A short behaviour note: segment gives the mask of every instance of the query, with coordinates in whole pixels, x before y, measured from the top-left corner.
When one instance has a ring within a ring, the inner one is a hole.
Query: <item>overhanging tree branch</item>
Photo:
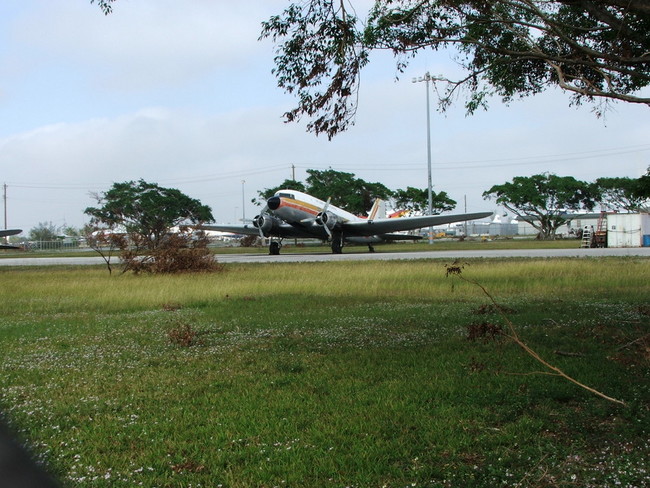
[[[278,44],[275,73],[280,87],[297,95],[299,105],[285,115],[286,121],[297,120],[304,114],[312,119],[307,129],[317,133],[326,132],[329,138],[353,124],[357,101],[360,71],[368,61],[368,53],[376,49],[389,49],[398,57],[397,70],[403,71],[411,58],[424,49],[451,49],[460,55],[458,62],[466,73],[455,81],[441,74],[438,80],[449,84],[439,98],[441,109],[446,109],[461,86],[468,90],[465,106],[469,114],[480,106],[486,107],[488,96],[498,95],[507,103],[515,97],[538,93],[554,85],[571,94],[573,103],[603,99],[650,105],[650,98],[643,91],[650,83],[650,1],[643,0],[554,0],[497,0],[490,2],[479,0],[377,0],[363,23],[348,14],[343,0],[321,0],[310,0],[298,7],[294,4],[282,14],[263,24],[262,38],[270,38]],[[332,22],[344,29],[335,36],[335,28],[316,30],[314,26]],[[297,54],[292,44],[297,38],[310,55]]]

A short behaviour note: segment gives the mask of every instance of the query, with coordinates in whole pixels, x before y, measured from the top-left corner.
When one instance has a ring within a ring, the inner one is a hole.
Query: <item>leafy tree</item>
[[[650,167],[648,167],[646,174],[640,177],[638,181],[638,185],[634,191],[634,196],[638,198],[644,198],[650,200]]]
[[[63,235],[71,237],[78,237],[82,236],[83,232],[83,229],[79,229],[73,226],[69,225],[66,225],[62,227],[61,231]]]
[[[318,198],[325,200],[331,199],[331,203],[346,209],[348,211],[360,215],[367,213],[371,208],[376,198],[387,199],[392,196],[392,192],[387,187],[380,183],[371,183],[355,177],[352,173],[341,172],[332,169],[324,170],[318,170],[308,169],[307,192]]]
[[[480,107],[486,108],[488,97],[495,95],[507,103],[516,98],[539,93],[550,87],[558,87],[570,93],[572,103],[619,100],[650,105],[650,99],[639,91],[650,84],[650,1],[642,0],[376,0],[365,18],[358,17],[353,6],[340,0],[307,0],[293,3],[282,13],[264,22],[260,38],[271,38],[277,45],[274,71],[280,88],[297,96],[298,106],[285,114],[285,121],[295,121],[304,116],[310,118],[307,128],[317,134],[324,133],[330,138],[349,127],[354,121],[361,70],[368,64],[370,51],[379,49],[392,51],[397,58],[397,68],[401,73],[408,64],[408,59],[427,49],[450,49],[455,51],[455,59],[465,73],[454,81],[442,75],[431,78],[434,84],[441,85],[439,100],[441,109],[446,109],[462,88],[466,89],[465,108],[470,114]]]
[[[627,177],[603,178],[596,179],[596,185],[600,194],[599,201],[602,206],[614,209],[622,209],[629,212],[647,211],[650,205],[650,197],[643,196],[642,183],[643,179],[635,179]]]
[[[199,200],[193,199],[176,189],[163,188],[153,183],[148,183],[143,180],[135,182],[114,183],[111,189],[99,197],[99,207],[88,207],[84,212],[92,217],[92,222],[113,229],[123,227],[130,236],[135,237],[148,249],[157,249],[173,227],[183,224],[198,224],[214,221],[210,207],[201,204]]]
[[[100,207],[90,207],[84,212],[92,217],[90,228],[85,229],[91,246],[104,258],[110,273],[111,269],[110,259],[113,249],[119,248],[124,271],[159,273],[214,271],[221,269],[207,247],[208,242],[204,235],[197,235],[186,226],[214,221],[210,208],[174,189],[163,188],[157,185],[140,180],[136,182],[115,183],[109,191],[97,197]],[[181,226],[177,232],[171,232],[175,226]]]
[[[411,187],[404,189],[400,189],[394,192],[393,199],[397,208],[405,210],[412,214],[424,214],[428,213],[428,190]],[[446,192],[442,191],[438,193],[432,191],[432,210],[433,214],[437,214],[454,209],[457,202],[449,197]]]
[[[35,241],[52,241],[56,240],[60,229],[51,222],[40,222],[37,226],[31,229],[29,233],[29,239]]]
[[[517,176],[511,182],[493,186],[482,194],[485,199],[495,198],[497,202],[528,222],[539,231],[542,239],[551,239],[555,237],[556,230],[563,224],[571,220],[571,216],[566,211],[583,209],[592,210],[597,200],[593,185],[568,176],[563,177],[547,173],[527,177]]]

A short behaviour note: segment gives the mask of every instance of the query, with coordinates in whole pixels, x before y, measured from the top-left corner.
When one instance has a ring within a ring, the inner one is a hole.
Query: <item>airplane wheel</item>
[[[336,254],[341,254],[342,252],[342,239],[339,237],[334,237],[332,241],[332,246],[331,244],[332,252]]]
[[[280,244],[277,242],[273,241],[270,243],[269,250],[270,255],[279,255],[280,253]]]

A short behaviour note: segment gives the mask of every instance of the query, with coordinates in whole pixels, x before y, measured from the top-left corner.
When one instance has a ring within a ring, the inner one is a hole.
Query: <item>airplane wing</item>
[[[259,230],[252,225],[203,225],[194,227],[199,230],[204,230],[224,232],[228,232],[236,234],[249,235],[259,235]]]
[[[21,233],[23,229],[3,229],[5,230],[0,230],[0,237],[4,237],[16,235]],[[0,249],[20,249],[20,247],[6,244],[0,244]]]
[[[392,232],[396,232],[416,229],[438,225],[469,220],[475,220],[491,216],[493,212],[480,212],[474,213],[447,215],[408,217],[389,219],[385,219],[362,221],[350,221],[342,224],[343,232],[347,235],[366,236],[387,234]]]
[[[318,237],[313,231],[311,232],[299,228],[283,222],[282,224],[276,225],[270,233],[266,233],[264,234],[282,238],[313,238]],[[235,233],[233,234],[254,235],[259,236],[260,232],[258,228],[251,224],[246,224],[242,225],[203,225],[197,228],[201,230],[208,230]],[[327,238],[327,235],[322,230],[323,238]]]

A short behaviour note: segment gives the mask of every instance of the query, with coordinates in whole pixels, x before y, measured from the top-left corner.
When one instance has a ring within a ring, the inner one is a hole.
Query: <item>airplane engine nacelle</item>
[[[254,227],[260,229],[263,234],[267,236],[279,229],[280,223],[278,219],[268,215],[259,215],[253,218],[253,223]]]
[[[315,222],[319,225],[328,227],[331,231],[334,228],[338,221],[337,215],[327,212],[320,212],[316,217]]]

